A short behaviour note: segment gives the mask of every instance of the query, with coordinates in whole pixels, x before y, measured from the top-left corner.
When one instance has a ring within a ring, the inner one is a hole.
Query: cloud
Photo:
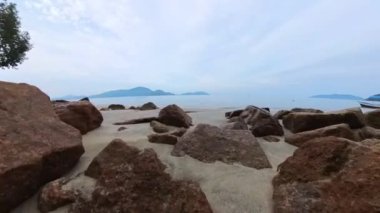
[[[190,90],[206,90],[212,92],[263,90],[270,88],[291,92],[292,88],[305,86],[309,76],[321,77],[328,73],[332,76],[340,76],[342,87],[351,88],[355,83],[351,76],[358,76],[359,69],[369,82],[371,77],[379,78],[379,74],[373,72],[379,67],[376,51],[380,49],[380,26],[377,22],[380,17],[377,10],[380,6],[380,2],[375,0],[339,0],[333,1],[325,0],[307,1],[291,0],[287,1],[233,0],[155,0],[149,1],[115,0],[35,0],[25,1],[17,0],[23,25],[31,34],[34,48],[28,55],[29,59],[15,72],[0,73],[0,79],[15,81],[26,81],[40,86],[50,94],[57,96],[78,93],[91,94],[110,89],[126,88],[140,85],[179,92]],[[323,85],[313,84],[309,91],[321,89]],[[350,73],[342,76],[342,72]]]

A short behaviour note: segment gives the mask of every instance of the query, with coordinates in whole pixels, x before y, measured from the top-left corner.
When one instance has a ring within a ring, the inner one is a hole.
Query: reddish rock
[[[274,201],[274,212],[373,212],[378,212],[380,204],[380,140],[368,140],[358,143],[344,139],[332,137],[326,137],[309,141],[296,150],[292,156],[279,166],[279,174],[273,179],[274,191],[273,197]]]
[[[57,103],[53,103],[54,109],[57,114],[62,121],[76,128],[83,134],[84,134],[101,126],[103,119],[102,115],[98,109],[88,101],[73,101],[75,102]]]
[[[172,126],[189,128],[192,124],[192,118],[179,107],[177,105],[173,104],[174,105],[169,105],[162,109],[159,113],[158,121],[159,121],[164,124]]]
[[[299,146],[308,141],[312,139],[317,138],[331,136],[339,137],[357,141],[361,140],[359,139],[361,138],[357,137],[353,130],[351,130],[349,126],[346,124],[338,124],[336,125],[335,125],[324,127],[318,129],[307,131],[302,132],[294,134],[289,134],[285,136],[285,140],[286,142],[295,146]]]
[[[71,207],[70,212],[91,212],[95,213],[106,212],[163,212],[174,213],[179,212],[190,213],[194,212],[205,213],[213,212],[204,194],[197,183],[186,181],[173,180],[170,175],[164,172],[165,167],[158,158],[153,149],[145,149],[143,152],[136,148],[129,146],[121,140],[117,139],[109,144],[91,163],[86,171],[86,175],[98,179],[90,200],[77,200]]]
[[[58,208],[69,204],[75,202],[76,198],[77,200],[78,193],[70,189],[64,189],[64,185],[68,180],[63,179],[60,179],[53,181],[44,186],[40,192],[38,198],[38,206],[39,210],[43,213],[52,211]]]
[[[211,163],[217,161],[221,161],[228,164],[237,163],[241,163],[242,165],[258,169],[267,168],[272,168],[265,154],[254,136],[248,130],[223,130],[217,127],[205,124],[198,124],[193,131],[189,132],[180,138],[171,153],[174,156],[180,157],[186,155],[186,154],[194,158],[207,163]]]
[[[61,121],[55,113],[51,103],[49,97],[42,92],[36,87],[25,84],[17,84],[0,82],[0,177],[0,212],[7,212],[37,192],[38,188],[45,183],[61,176],[70,170],[77,162],[84,151],[81,140],[81,136],[79,131]]]
[[[374,110],[372,111],[366,112],[365,115],[366,124],[369,126],[373,127],[374,128],[380,129],[380,110]]]
[[[278,119],[283,119],[283,117],[284,117],[290,113],[293,112],[297,113],[298,112],[318,113],[323,113],[323,111],[318,109],[308,108],[294,108],[290,110],[280,110],[276,113],[274,115],[275,118]]]
[[[245,110],[241,115],[245,120],[248,125],[250,125],[250,129],[253,135],[257,136],[255,137],[260,137],[269,135],[273,135],[282,136],[284,133],[282,127],[278,121],[278,120],[273,117],[269,112],[263,109],[256,107],[252,106],[248,106]]]
[[[323,113],[291,113],[283,118],[283,123],[284,127],[288,129],[294,133],[316,129],[332,125],[344,123],[348,124],[352,129],[362,128],[365,124],[364,116],[360,108],[355,108],[353,109],[349,109],[337,112]]]

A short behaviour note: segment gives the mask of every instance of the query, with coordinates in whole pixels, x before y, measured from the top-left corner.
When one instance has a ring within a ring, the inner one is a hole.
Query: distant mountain
[[[174,95],[173,93],[162,91],[164,90],[156,90],[154,91],[148,88],[144,87],[136,87],[136,88],[120,90],[114,90],[105,92],[100,94],[89,96],[91,98],[98,98],[117,97],[137,96],[159,96]]]
[[[122,97],[143,96],[167,96],[176,95],[176,94],[169,92],[168,92],[161,90],[152,90],[148,88],[144,87],[136,87],[131,89],[127,89],[113,90],[98,94],[94,95],[87,96],[83,95],[69,95],[57,98],[52,99],[55,100],[77,100],[81,99],[85,97],[94,98],[103,98],[118,97]],[[190,92],[179,94],[182,95],[209,95],[208,93],[201,91],[197,91],[195,92]]]
[[[197,92],[191,92],[183,93],[180,95],[208,95],[210,94],[202,91],[195,91]]]
[[[364,98],[360,98],[362,97],[346,94],[329,94],[325,95],[315,95],[310,97],[313,98],[318,98],[331,99],[348,100],[361,100]]]

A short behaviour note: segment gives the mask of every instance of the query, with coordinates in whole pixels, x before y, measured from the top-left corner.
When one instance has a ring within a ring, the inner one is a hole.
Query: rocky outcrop
[[[138,109],[145,111],[143,110],[154,110],[159,108],[154,104],[155,103],[149,102],[144,104]]]
[[[69,171],[77,162],[84,151],[81,140],[81,136],[79,131],[61,121],[55,113],[51,103],[49,97],[42,92],[36,87],[25,84],[17,84],[0,82],[0,181],[0,212],[7,212],[28,198],[36,192],[40,186],[47,182],[57,178]]]
[[[280,110],[276,113],[274,115],[275,118],[278,119],[282,119],[287,115],[292,112],[300,112],[317,113],[323,113],[323,111],[318,109],[308,108],[294,108],[290,110]]]
[[[166,166],[161,163],[153,149],[146,149],[142,151],[136,148],[129,146],[121,140],[117,139],[109,144],[91,163],[85,173],[86,175],[97,179],[96,185],[91,197],[89,200],[77,199],[71,207],[70,211],[74,213],[79,212],[91,212],[95,213],[106,212],[167,212],[172,213],[179,212],[190,213],[194,212],[205,213],[213,212],[204,194],[198,184],[187,181],[173,180],[170,175],[164,172]]]
[[[265,154],[257,141],[250,131],[244,130],[223,130],[217,127],[206,124],[198,124],[193,131],[187,133],[179,139],[171,153],[174,156],[180,157],[186,155],[186,154],[194,158],[207,163],[211,163],[217,161],[221,161],[228,164],[237,163],[241,163],[242,165],[258,169],[266,168],[270,168],[271,166]]]
[[[99,110],[93,105],[88,101],[75,101],[73,102],[57,103],[53,103],[54,109],[56,113],[62,121],[74,127],[79,130],[83,135],[90,131],[100,127],[103,121],[103,117]]]
[[[278,167],[279,173],[273,180],[274,190],[273,194],[274,206],[274,212],[378,212],[380,204],[380,196],[379,192],[380,184],[380,140],[368,140],[358,143],[345,139],[341,139],[333,137],[326,137],[312,140],[304,144],[294,152],[293,156],[289,158]]]
[[[169,105],[162,109],[159,113],[158,121],[159,121],[164,124],[172,126],[188,128],[192,125],[192,118],[179,107],[177,105],[173,104],[174,105]]]
[[[110,104],[108,107],[109,110],[125,110],[126,109],[124,105],[118,104]]]
[[[134,124],[149,123],[158,119],[157,117],[146,117],[144,118],[139,118],[126,121],[122,122],[115,122],[114,125],[123,125]]]
[[[66,189],[65,190],[64,185],[68,180],[62,178],[51,182],[44,186],[40,192],[38,196],[38,206],[39,210],[43,213],[46,213],[54,210],[58,208],[69,204],[75,202],[75,201],[79,195],[77,194],[80,193],[71,189]]]
[[[152,143],[159,143],[164,144],[175,145],[178,141],[179,137],[183,136],[186,133],[187,129],[185,128],[178,128],[178,129],[163,133],[155,134],[148,135],[148,141]]]
[[[278,120],[273,117],[269,112],[260,108],[252,106],[248,106],[245,110],[240,116],[240,117],[244,118],[247,124],[250,125],[250,129],[253,134],[257,137],[260,137],[269,135],[273,135],[282,136],[284,133],[282,127],[278,121]]]
[[[348,124],[352,129],[361,128],[365,125],[365,121],[364,116],[360,108],[355,108],[353,109],[349,109],[337,112],[323,113],[291,113],[283,118],[283,125],[288,129],[294,133],[316,129],[332,125],[344,123]]]
[[[314,113],[323,113],[323,111],[318,109],[310,108],[294,108],[289,111],[294,112],[299,112]]]
[[[367,125],[377,129],[380,129],[380,110],[375,110],[367,112],[365,114],[365,120]]]
[[[317,138],[331,136],[339,137],[348,139],[356,141],[360,141],[360,138],[356,136],[355,131],[351,130],[348,124],[337,124],[331,126],[323,127],[318,129],[307,131],[302,132],[294,134],[290,134],[285,136],[285,140],[286,142],[295,146],[300,146],[304,143],[312,139]]]

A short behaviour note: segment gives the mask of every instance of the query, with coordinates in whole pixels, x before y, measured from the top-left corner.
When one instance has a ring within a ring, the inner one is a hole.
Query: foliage
[[[14,3],[9,3],[5,0],[2,2],[0,2],[0,68],[14,68],[23,62],[26,58],[26,52],[31,49],[31,44],[29,43],[30,37],[28,32],[20,31],[20,21],[18,16],[18,12]]]

